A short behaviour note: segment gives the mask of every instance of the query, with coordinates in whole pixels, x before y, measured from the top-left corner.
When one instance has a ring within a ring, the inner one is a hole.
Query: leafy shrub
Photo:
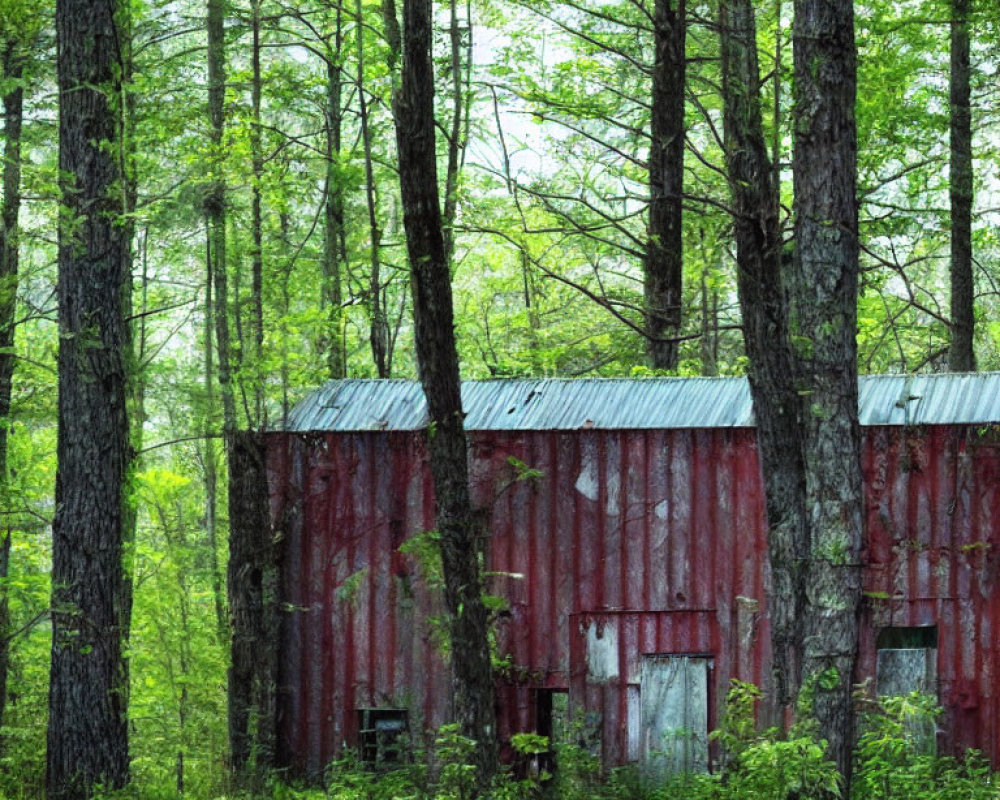
[[[901,697],[882,698],[873,711],[864,716],[856,756],[857,761],[851,793],[858,800],[887,800],[891,798],[906,798],[910,800],[983,800],[997,797],[996,781],[987,762],[976,752],[970,751],[963,760],[934,754],[932,745],[935,722],[941,712],[933,697],[914,693]]]
[[[476,797],[474,768],[471,763],[475,742],[461,735],[457,726],[443,726],[434,746],[436,780],[429,780],[429,767],[417,763],[391,772],[374,773],[350,756],[332,765],[325,794],[274,787],[273,800],[396,800],[660,800],[830,800],[841,797],[840,776],[825,753],[825,742],[815,735],[816,724],[806,720],[786,735],[777,729],[757,730],[754,711],[762,693],[751,684],[733,682],[720,725],[710,736],[720,749],[720,767],[712,774],[680,774],[653,778],[634,766],[616,769],[603,777],[599,759],[589,748],[583,719],[570,723],[563,742],[555,745],[557,769],[553,777],[543,773],[519,777],[508,769],[500,774],[485,797]],[[927,736],[940,712],[932,698],[912,696],[884,699],[863,718],[851,794],[852,800],[984,800],[997,798],[997,782],[986,760],[972,752],[962,760],[939,756],[926,746]],[[529,757],[549,751],[548,738],[528,733],[514,736],[511,745],[520,755]]]

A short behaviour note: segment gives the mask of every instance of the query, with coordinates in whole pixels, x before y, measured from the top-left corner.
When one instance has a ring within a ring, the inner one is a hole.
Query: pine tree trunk
[[[114,0],[58,0],[57,7],[60,166],[63,209],[59,248],[59,315],[60,321],[58,462],[52,560],[52,642],[46,787],[49,798],[84,798],[99,783],[112,790],[128,782],[127,673],[121,638],[128,625],[122,541],[126,507],[125,484],[129,459],[126,358],[130,333],[125,317],[129,243],[121,219],[123,213],[120,120],[113,104],[120,98],[123,63],[116,20],[120,10]]]
[[[328,332],[329,340],[327,359],[329,377],[333,379],[345,378],[347,374],[346,356],[344,344],[343,273],[347,260],[344,197],[340,164],[343,121],[342,100],[343,72],[343,6],[338,3],[337,7],[333,49],[327,62],[326,130],[326,160],[323,269],[324,273],[324,300],[328,307]]]
[[[849,782],[854,731],[852,685],[858,649],[863,521],[857,367],[858,219],[856,193],[856,56],[852,0],[796,0],[794,26],[794,177],[796,253],[788,277],[790,340],[797,364],[798,391],[803,399],[802,436],[810,533],[803,680],[813,682],[813,712],[839,770]]]
[[[485,528],[472,506],[469,490],[466,438],[463,425],[458,356],[455,343],[451,284],[438,195],[433,98],[434,87],[431,56],[432,6],[430,0],[405,0],[402,85],[394,100],[401,190],[413,296],[416,352],[430,419],[428,438],[436,501],[436,514],[445,582],[445,602],[449,613],[456,716],[464,734],[478,742],[474,756],[480,789],[486,786],[498,767],[493,675],[488,640],[488,621],[483,599],[479,561]]]
[[[951,216],[951,340],[949,352],[949,370],[954,371],[973,371],[977,368],[974,352],[974,288],[972,254],[972,227],[973,181],[970,93],[970,24],[971,0],[952,0],[950,64],[950,190]]]
[[[273,766],[276,752],[277,612],[278,577],[270,523],[266,477],[266,450],[262,436],[254,431],[236,431],[227,437],[227,454],[229,466],[229,488],[230,548],[227,584],[232,632],[232,648],[228,690],[231,755],[237,775],[255,789],[260,789],[267,772]]]
[[[19,43],[14,38],[3,53],[2,77],[14,85],[3,97],[4,118],[3,141],[3,197],[0,206],[0,511],[5,521],[10,520],[10,498],[8,488],[8,438],[10,434],[13,373],[16,361],[13,350],[15,341],[19,261],[19,216],[21,200],[21,139],[23,115],[23,91],[20,84],[23,68],[17,50]],[[0,532],[0,575],[5,581],[0,593],[0,728],[4,721],[9,660],[10,640],[9,598],[5,580],[9,575],[9,557],[12,535],[11,527],[8,521]],[[0,755],[5,751],[0,740]]]
[[[462,32],[459,23],[457,6],[459,0],[449,0],[450,18],[449,30],[451,94],[452,102],[450,127],[448,134],[448,148],[443,215],[443,228],[447,261],[452,264],[455,243],[454,226],[458,208],[458,182],[464,158],[467,140],[463,126],[466,114],[467,101],[465,79],[469,65],[463,62]],[[470,17],[467,21],[470,40],[472,35]]]
[[[218,545],[218,464],[214,440],[215,430],[216,408],[214,354],[213,336],[214,332],[213,280],[211,255],[209,250],[206,260],[206,276],[204,308],[204,331],[203,335],[204,361],[203,383],[206,409],[203,422],[203,457],[205,500],[205,526],[206,540],[209,552],[214,607],[219,641],[224,641],[228,631],[228,621],[225,604],[222,573],[219,562]]]
[[[738,290],[756,424],[758,447],[765,487],[771,579],[770,607],[775,698],[787,712],[794,708],[801,680],[802,618],[805,598],[804,567],[808,552],[808,530],[805,509],[805,482],[797,395],[788,332],[788,310],[783,289],[781,235],[774,176],[763,129],[754,12],[751,0],[722,0],[719,10],[726,160],[734,213]]]
[[[256,790],[266,772],[274,763],[275,714],[276,634],[274,629],[276,571],[271,536],[262,440],[255,431],[239,431],[232,372],[233,351],[229,322],[229,293],[226,254],[226,192],[223,161],[225,69],[224,0],[208,0],[208,38],[209,108],[214,160],[211,186],[204,203],[208,232],[209,271],[213,278],[215,299],[214,315],[220,391],[223,409],[223,434],[227,458],[229,525],[229,555],[227,581],[232,641],[227,687],[230,765],[235,781]],[[255,308],[262,288],[254,277]],[[254,329],[259,325],[260,313],[254,308]],[[257,342],[241,348],[250,352]],[[258,391],[257,382],[252,380],[255,397]]]
[[[682,209],[684,145],[685,134],[684,115],[686,19],[685,0],[655,0],[654,21],[655,62],[652,77],[653,81],[649,162],[650,203],[644,284],[648,349],[651,364],[654,368],[672,370],[678,366],[678,344],[670,338],[676,337],[680,331],[683,272]]]
[[[381,268],[381,229],[379,223],[373,164],[373,146],[369,120],[369,108],[364,85],[365,53],[363,32],[360,26],[357,35],[357,87],[361,136],[364,154],[365,178],[365,193],[370,236],[369,273],[370,343],[377,376],[381,378],[390,378],[391,366],[389,356],[390,342],[389,327],[383,298]],[[356,0],[355,11],[360,20],[362,13],[362,0]]]
[[[251,60],[252,66],[251,89],[251,112],[250,143],[253,179],[251,189],[251,234],[252,238],[251,261],[251,341],[247,351],[252,353],[253,365],[251,376],[253,387],[252,426],[264,427],[265,421],[262,365],[264,336],[263,287],[264,260],[263,245],[263,202],[264,158],[261,127],[262,76],[261,71],[261,18],[260,0],[252,0],[252,37]]]

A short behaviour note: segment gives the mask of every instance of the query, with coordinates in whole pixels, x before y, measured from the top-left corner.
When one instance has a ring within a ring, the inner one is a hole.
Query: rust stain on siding
[[[636,750],[634,718],[643,656],[687,655],[712,657],[707,700],[711,727],[731,677],[770,687],[768,576],[764,506],[754,432],[748,428],[666,430],[474,431],[470,455],[474,499],[490,515],[489,590],[507,600],[497,620],[498,645],[512,666],[500,676],[499,701],[501,735],[536,728],[540,691],[568,691],[571,709],[582,711],[607,765],[625,762]],[[284,534],[280,757],[294,771],[315,776],[357,738],[358,708],[408,708],[411,731],[419,738],[448,719],[452,694],[437,621],[443,611],[437,592],[427,584],[434,568],[416,552],[400,553],[399,544],[433,527],[434,507],[423,433],[414,431],[271,434],[272,510]],[[936,678],[945,713],[946,751],[977,747],[999,763],[997,656],[1000,646],[997,527],[1000,523],[1000,445],[976,426],[943,426],[867,428],[863,467],[867,490],[866,594],[859,678],[876,675],[876,636],[882,627],[938,626]]]

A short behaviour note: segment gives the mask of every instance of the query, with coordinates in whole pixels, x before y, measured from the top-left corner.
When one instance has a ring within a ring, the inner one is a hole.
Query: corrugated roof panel
[[[649,429],[749,427],[754,424],[749,386],[745,378],[615,378],[607,379],[520,379],[464,382],[463,393],[467,430],[504,430]],[[1000,373],[863,376],[858,390],[861,425],[985,424],[1000,421]],[[325,431],[418,430],[427,426],[426,406],[420,385],[409,380],[333,380],[308,395],[292,412],[284,429],[293,432]]]

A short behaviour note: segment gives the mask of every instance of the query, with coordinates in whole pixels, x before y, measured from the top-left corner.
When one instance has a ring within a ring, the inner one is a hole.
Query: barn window
[[[639,716],[638,756],[645,772],[656,774],[704,772],[708,770],[708,714],[711,659],[705,656],[687,655],[647,655],[642,658],[638,696]]]
[[[876,688],[878,696],[900,696],[915,692],[937,696],[937,626],[920,626],[916,627],[896,627],[884,628],[879,632],[877,644]]]
[[[553,773],[555,769],[555,746],[564,741],[568,719],[568,692],[564,689],[535,689],[535,733],[548,737],[550,749],[547,753],[539,754],[534,767],[539,775],[543,772]]]
[[[390,708],[359,709],[359,755],[362,762],[374,766],[388,766],[402,763],[409,760],[410,747],[407,710]]]
[[[937,630],[935,626],[885,628],[880,631],[877,643],[876,688],[879,697],[901,696],[916,692],[937,697]],[[936,752],[936,735],[933,720],[921,717],[904,720],[904,728],[918,752],[932,754]]]
[[[535,698],[536,733],[548,737],[550,742],[554,744],[562,740],[568,718],[568,692],[564,689],[535,689]]]

